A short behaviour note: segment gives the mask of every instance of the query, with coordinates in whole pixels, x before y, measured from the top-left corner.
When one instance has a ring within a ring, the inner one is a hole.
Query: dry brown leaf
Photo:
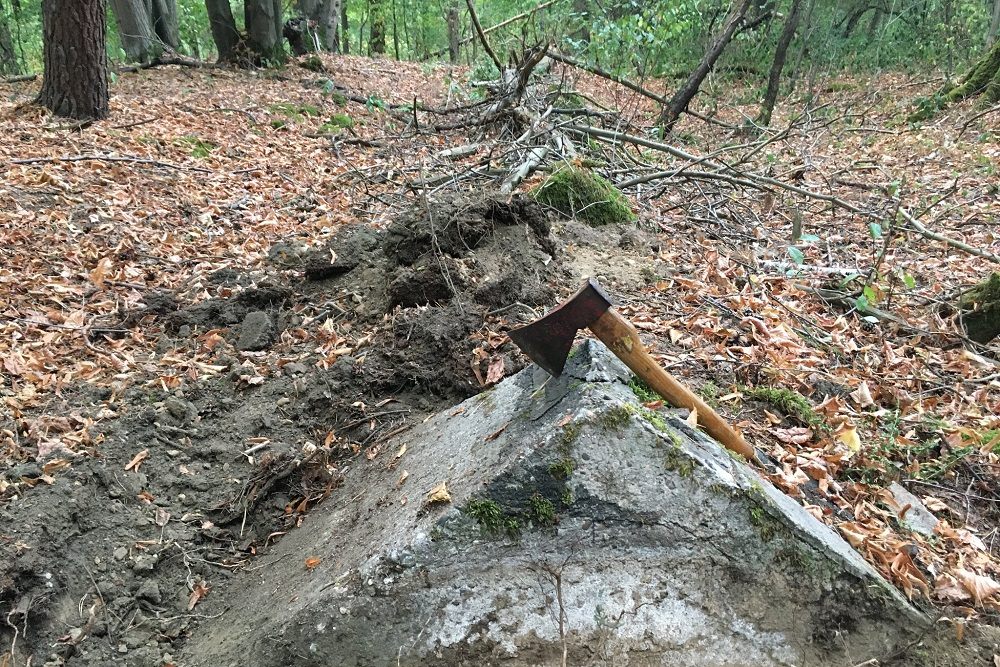
[[[444,481],[435,486],[426,494],[425,505],[440,503],[451,503],[451,496],[447,488],[446,482]]]
[[[149,456],[149,449],[144,449],[135,455],[124,468],[125,471],[137,471],[141,465]]]
[[[955,571],[955,576],[958,581],[972,596],[977,606],[981,606],[985,600],[1000,592],[1000,583],[990,577],[972,572],[963,568],[957,568]]]

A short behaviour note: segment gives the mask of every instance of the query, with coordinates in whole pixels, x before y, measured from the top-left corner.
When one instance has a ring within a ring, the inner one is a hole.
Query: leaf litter
[[[839,532],[906,595],[950,605],[955,615],[991,615],[1000,603],[1000,563],[996,554],[998,401],[996,349],[964,340],[950,300],[992,268],[989,263],[903,230],[874,229],[845,210],[771,193],[735,197],[692,180],[630,190],[643,232],[636,250],[609,253],[619,240],[565,220],[554,224],[552,240],[530,213],[506,231],[482,209],[482,198],[441,197],[424,183],[440,150],[481,141],[478,130],[409,135],[385,104],[451,104],[445,69],[340,56],[326,63],[333,81],[383,103],[342,105],[325,81],[291,68],[281,74],[157,69],[122,77],[112,98],[113,120],[74,134],[31,108],[3,107],[0,275],[0,332],[3,559],[12,565],[0,580],[0,598],[45,617],[55,597],[86,591],[107,611],[96,624],[81,616],[75,641],[55,644],[64,658],[83,650],[96,665],[122,649],[157,660],[196,625],[200,606],[231,571],[245,568],[335,489],[355,454],[381,457],[384,441],[425,415],[495,383],[526,363],[505,338],[506,327],[532,318],[590,273],[609,283],[661,363],[688,379],[779,465],[769,478]],[[989,126],[963,134],[961,105],[937,124],[916,130],[895,122],[904,109],[891,92],[913,84],[886,74],[865,93],[836,93],[841,117],[781,120],[799,126],[753,159],[846,199],[885,208],[885,192],[926,215],[924,223],[983,248],[996,248],[997,193],[983,179],[1000,154]],[[901,479],[940,520],[931,537],[908,530],[881,490]],[[805,396],[818,416],[810,425],[742,396],[753,387],[784,387]],[[647,101],[597,78],[574,74],[577,88],[637,120],[652,112]],[[729,129],[691,122],[685,141],[702,146],[730,146]],[[253,312],[266,315],[262,350],[239,350],[237,334]],[[432,221],[437,211],[460,232],[445,251]],[[333,136],[323,124],[333,113],[348,113],[354,123]],[[747,111],[732,103],[718,110],[719,120],[738,125]],[[496,255],[534,257],[504,276]],[[466,213],[489,228],[461,233]],[[538,273],[535,284],[517,284],[527,265]],[[288,113],[295,105],[317,107],[319,115]],[[897,319],[865,315],[874,305]],[[31,96],[29,86],[13,89],[18,100]],[[79,642],[83,630],[100,642]],[[45,629],[31,640],[46,646]],[[808,234],[790,238],[796,224]]]

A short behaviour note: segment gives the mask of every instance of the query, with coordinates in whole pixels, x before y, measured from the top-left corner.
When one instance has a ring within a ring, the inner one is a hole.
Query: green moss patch
[[[959,301],[959,307],[962,312],[961,319],[969,338],[980,343],[987,343],[1000,334],[1000,273],[993,272],[985,281],[963,294]]]
[[[354,127],[355,122],[348,114],[333,114],[324,124],[320,126],[319,131],[323,133],[334,133],[341,129],[348,129]]]
[[[771,387],[746,388],[743,393],[746,397],[766,403],[772,406],[787,415],[795,418],[806,425],[814,425],[821,421],[820,417],[816,414],[808,400],[800,394],[787,388]]]
[[[605,179],[585,168],[573,166],[565,166],[556,171],[532,192],[534,198],[541,203],[557,210],[567,217],[579,219],[592,226],[628,223],[634,221],[636,217],[623,194]]]
[[[476,520],[482,530],[490,535],[505,534],[512,537],[518,537],[521,532],[521,522],[515,517],[507,514],[499,504],[492,500],[480,499],[471,499],[462,512]]]

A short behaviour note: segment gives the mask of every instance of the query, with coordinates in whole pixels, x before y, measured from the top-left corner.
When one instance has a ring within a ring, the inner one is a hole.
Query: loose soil
[[[264,276],[225,269],[209,278],[226,295],[179,306],[183,299],[169,292],[151,292],[126,321],[162,333],[157,348],[162,356],[181,348],[210,344],[217,350],[210,362],[221,374],[174,390],[161,386],[96,390],[84,385],[64,394],[65,414],[105,418],[84,452],[42,451],[5,472],[4,480],[15,496],[1,507],[0,598],[11,609],[0,632],[13,665],[166,665],[204,617],[202,599],[225,596],[227,579],[237,570],[264,567],[259,558],[317,504],[337,493],[339,478],[356,457],[388,456],[383,443],[430,413],[460,401],[522,367],[526,361],[501,333],[505,323],[530,320],[549,306],[578,283],[602,254],[604,271],[632,281],[639,263],[653,264],[651,237],[631,226],[594,231],[575,221],[550,222],[549,213],[528,197],[487,197],[419,200],[381,231],[360,223],[344,226],[323,248],[311,249],[294,242],[276,244],[269,255],[273,266]],[[302,349],[296,333],[304,328],[329,332],[323,349]],[[282,349],[278,359],[260,368],[272,348]]]

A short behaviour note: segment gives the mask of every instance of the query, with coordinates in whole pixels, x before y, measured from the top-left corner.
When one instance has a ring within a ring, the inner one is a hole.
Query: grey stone
[[[155,604],[160,604],[162,601],[162,597],[160,589],[156,581],[147,578],[140,586],[136,594],[136,598],[142,600]]]
[[[252,311],[246,315],[240,327],[238,340],[236,346],[240,351],[260,351],[269,347],[273,342],[275,335],[274,325],[272,319],[265,311]]]
[[[534,366],[387,443],[384,452],[396,452],[406,443],[407,453],[391,467],[386,458],[352,465],[336,498],[313,511],[303,526],[286,537],[269,556],[272,567],[236,576],[227,598],[209,600],[228,612],[217,620],[208,620],[178,661],[196,667],[236,662],[261,666],[354,665],[558,665],[565,645],[569,664],[668,665],[679,667],[840,666],[886,656],[930,623],[839,536],[741,462],[677,417],[645,411],[627,386],[628,372],[602,345],[590,341],[574,351],[561,378],[552,379]],[[425,504],[426,493],[446,481],[451,503]],[[301,566],[302,554],[323,555],[312,571]]]
[[[934,535],[939,521],[924,505],[921,500],[910,492],[897,482],[893,482],[888,488],[895,501],[903,511],[899,521],[906,527],[913,531],[929,537]]]

